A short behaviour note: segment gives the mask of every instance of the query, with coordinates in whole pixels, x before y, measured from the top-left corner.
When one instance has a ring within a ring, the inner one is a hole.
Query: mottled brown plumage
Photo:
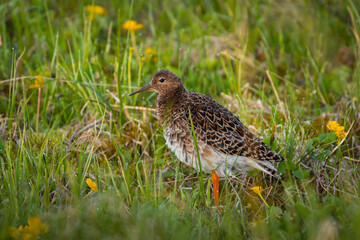
[[[277,169],[272,165],[270,161],[282,161],[283,159],[280,155],[273,153],[261,140],[248,130],[240,120],[228,110],[213,100],[209,97],[199,93],[190,92],[186,91],[180,78],[175,74],[168,70],[162,70],[155,73],[150,84],[129,95],[148,90],[153,90],[159,93],[156,101],[157,109],[157,113],[164,128],[165,139],[167,144],[170,148],[182,162],[195,168],[199,167],[198,159],[196,150],[194,146],[191,126],[193,126],[197,141],[199,150],[202,169],[206,172],[213,170],[221,177],[227,175],[233,175],[238,172],[244,172],[256,168],[273,175]]]

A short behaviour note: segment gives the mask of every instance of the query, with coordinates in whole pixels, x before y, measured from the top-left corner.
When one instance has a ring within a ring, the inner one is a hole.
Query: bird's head
[[[129,96],[131,96],[138,93],[149,90],[152,90],[157,92],[161,95],[176,94],[181,92],[184,88],[182,81],[176,74],[169,70],[164,69],[166,70],[161,70],[155,73],[152,78],[151,82],[147,85],[130,94]]]

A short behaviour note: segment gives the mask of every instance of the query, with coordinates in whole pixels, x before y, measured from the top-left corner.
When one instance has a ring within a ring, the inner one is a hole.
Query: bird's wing
[[[194,128],[198,139],[205,142],[210,145],[216,150],[229,155],[242,156],[248,157],[260,160],[271,160],[280,161],[284,160],[281,156],[274,153],[257,137],[247,129],[243,123],[234,115],[228,110],[208,97],[197,93],[196,96],[192,96],[193,100],[189,107]]]

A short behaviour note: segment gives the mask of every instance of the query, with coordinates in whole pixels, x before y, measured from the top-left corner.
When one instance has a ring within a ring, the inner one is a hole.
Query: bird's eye
[[[163,77],[159,79],[160,82],[164,82],[166,79]]]

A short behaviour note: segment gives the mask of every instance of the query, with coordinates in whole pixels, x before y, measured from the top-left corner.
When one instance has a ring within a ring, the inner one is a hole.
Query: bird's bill
[[[149,84],[145,86],[130,94],[128,95],[131,96],[138,93],[149,90],[152,90],[152,86]]]

